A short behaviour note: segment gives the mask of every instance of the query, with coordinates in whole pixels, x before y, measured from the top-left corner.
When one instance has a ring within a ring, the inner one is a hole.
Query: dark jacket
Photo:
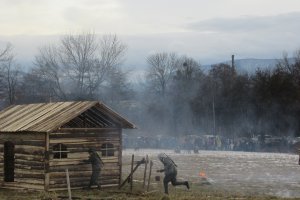
[[[177,166],[171,158],[167,156],[159,156],[160,161],[163,163],[164,167],[165,168],[159,171],[166,173],[165,174],[166,176],[171,174],[176,176],[177,172]]]
[[[101,158],[100,157],[97,152],[92,152],[90,155],[88,160],[86,161],[92,164],[92,168],[93,172],[95,170],[100,170],[104,163],[103,162]]]

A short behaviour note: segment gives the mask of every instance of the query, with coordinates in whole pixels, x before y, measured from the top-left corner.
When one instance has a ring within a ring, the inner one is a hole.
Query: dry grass
[[[270,199],[277,200],[282,200],[287,198],[283,198],[268,196],[262,196],[250,195],[235,193],[230,192],[215,188],[209,185],[192,185],[190,190],[187,190],[183,187],[176,187],[170,186],[170,195],[168,196],[164,195],[160,184],[153,185],[148,193],[143,190],[141,183],[134,183],[134,190],[131,195],[128,184],[122,190],[114,189],[105,189],[101,191],[95,189],[93,190],[76,190],[72,191],[73,199],[96,200],[163,200],[220,200],[226,199],[231,200],[241,200],[245,199],[256,200],[266,200]],[[54,193],[56,192],[48,193],[44,192],[22,191],[4,190],[0,190],[0,199],[3,200],[52,200],[67,199],[68,194],[67,191],[60,192]]]
[[[197,165],[201,166],[198,168],[205,168],[208,173],[217,176],[215,177],[227,175],[225,174],[234,173],[231,171],[224,173],[225,167],[233,162],[233,161],[221,159],[229,159],[228,156],[221,157],[217,157],[214,154],[209,156],[195,155],[186,156],[176,155],[172,155],[175,159],[180,167],[179,170],[179,178],[188,179],[191,183],[191,189],[189,190],[182,186],[174,187],[170,185],[169,188],[170,196],[164,196],[162,182],[155,182],[154,177],[158,175],[162,176],[164,175],[156,173],[156,170],[162,167],[160,163],[156,161],[156,154],[149,157],[155,162],[152,173],[150,191],[148,194],[142,187],[141,181],[143,176],[143,167],[137,170],[133,177],[139,181],[134,182],[134,189],[132,194],[130,193],[129,184],[125,185],[121,190],[114,188],[104,189],[100,191],[95,189],[93,190],[73,190],[72,193],[73,199],[92,200],[166,200],[221,200],[225,199],[232,200],[242,200],[246,199],[255,200],[267,200],[300,199],[300,198],[284,198],[265,195],[270,188],[267,188],[268,185],[260,185],[255,182],[243,182],[243,177],[240,179],[236,179],[236,184],[231,180],[227,180],[227,183],[206,185],[199,181],[199,176],[191,176],[199,172]],[[68,194],[67,191],[53,193],[25,191],[0,190],[0,200],[52,200],[67,199]],[[125,163],[130,163],[131,152],[123,155],[123,180],[129,174],[130,166]],[[298,175],[294,169],[294,165],[289,166],[280,166],[273,171],[277,173],[277,170],[284,168],[286,172],[290,173],[295,172],[294,176]],[[246,162],[244,156],[234,155],[234,163],[239,161],[242,163]],[[248,166],[241,165],[241,168],[228,167],[228,169],[233,170],[245,169],[250,170]],[[145,153],[136,154],[135,160],[140,160]],[[262,168],[272,172],[269,165]],[[218,163],[223,163],[220,169],[216,167]],[[264,157],[261,163],[265,164],[266,161]],[[283,190],[287,185],[282,185]],[[254,170],[260,172],[262,169]],[[279,159],[276,158],[274,162]],[[287,160],[286,163],[290,164]],[[204,167],[209,164],[209,166]]]

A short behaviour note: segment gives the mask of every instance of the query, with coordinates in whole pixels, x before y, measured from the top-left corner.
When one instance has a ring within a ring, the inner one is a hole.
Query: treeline
[[[211,66],[207,74],[203,72],[200,64],[196,62],[193,58],[183,57],[178,57],[174,54],[160,53],[149,56],[147,60],[149,68],[148,72],[147,83],[148,88],[144,92],[143,109],[141,116],[148,116],[147,120],[144,120],[139,123],[148,122],[144,124],[148,130],[156,129],[155,132],[168,132],[175,135],[188,134],[216,134],[231,137],[249,137],[257,135],[296,136],[299,134],[300,105],[299,102],[300,82],[300,55],[297,51],[295,55],[295,60],[291,63],[286,55],[279,61],[274,69],[257,69],[256,73],[252,74],[245,74],[237,73],[236,67],[226,64],[219,64]]]
[[[149,55],[145,60],[147,67],[145,75],[137,85],[130,83],[130,72],[122,70],[127,47],[116,35],[108,35],[98,38],[95,34],[85,33],[77,35],[65,35],[57,43],[41,47],[33,62],[35,66],[25,73],[18,64],[11,45],[7,45],[0,52],[0,78],[2,107],[12,104],[57,101],[82,100],[99,100],[104,102],[122,113],[137,125],[140,133],[152,135],[166,134],[175,136],[193,134],[215,134],[230,137],[235,137],[259,135],[294,136],[299,135],[300,105],[300,53],[297,51],[292,62],[285,56],[278,62],[274,69],[259,68],[254,74],[238,73],[235,67],[227,64],[220,64],[214,65],[205,73],[199,62],[187,56],[180,56],[175,53],[162,52]]]

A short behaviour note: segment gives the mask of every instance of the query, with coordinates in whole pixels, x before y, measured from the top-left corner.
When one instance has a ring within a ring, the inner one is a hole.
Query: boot
[[[187,189],[191,189],[190,188],[188,181],[186,181],[185,184],[187,188]]]

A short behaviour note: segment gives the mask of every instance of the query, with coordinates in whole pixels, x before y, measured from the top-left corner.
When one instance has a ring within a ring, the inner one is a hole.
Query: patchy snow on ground
[[[300,197],[300,167],[298,164],[298,156],[293,154],[268,153],[221,151],[201,151],[197,154],[181,151],[180,154],[170,150],[164,150],[142,149],[135,151],[131,149],[126,149],[123,153],[123,170],[126,175],[130,169],[129,164],[131,161],[131,155],[135,154],[135,160],[139,160],[147,154],[154,163],[152,172],[154,177],[162,174],[157,173],[156,170],[163,168],[162,164],[158,161],[157,157],[158,153],[164,152],[172,158],[178,167],[178,179],[188,179],[192,184],[199,185],[199,189],[201,189],[201,185],[205,179],[199,175],[200,172],[205,174],[207,178],[206,180],[211,184],[211,187],[218,189],[218,188],[234,192],[240,192],[250,194],[258,194],[271,195],[283,197]],[[142,169],[138,173],[142,174]]]

